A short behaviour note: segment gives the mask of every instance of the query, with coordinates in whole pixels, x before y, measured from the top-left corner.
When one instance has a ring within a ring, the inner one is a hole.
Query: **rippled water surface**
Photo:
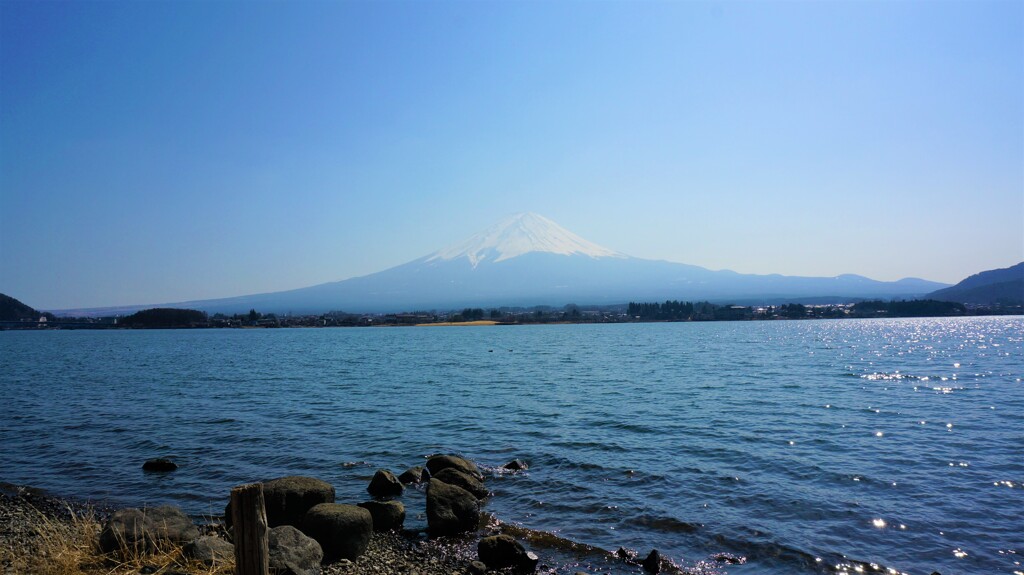
[[[291,474],[314,475],[335,484],[340,501],[363,501],[367,480],[378,466],[400,471],[436,451],[459,452],[493,467],[518,456],[531,462],[529,472],[488,479],[494,494],[486,508],[500,519],[603,548],[657,548],[683,566],[704,573],[818,573],[871,562],[907,573],[1023,573],[1024,546],[1024,317],[901,320],[339,329],[1,332],[0,340],[2,407],[0,480],[118,504],[177,503],[193,514],[217,514],[234,484]],[[173,474],[145,474],[140,462],[168,454],[182,465]],[[743,566],[714,563],[719,552],[747,558]]]

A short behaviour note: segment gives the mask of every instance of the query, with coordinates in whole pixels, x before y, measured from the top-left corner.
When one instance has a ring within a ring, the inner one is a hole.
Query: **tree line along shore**
[[[335,311],[319,314],[286,314],[262,313],[254,309],[242,314],[207,313],[199,310],[180,308],[152,308],[121,316],[93,317],[59,317],[29,309],[0,315],[0,329],[256,328],[301,327],[354,327],[428,325],[495,325],[665,322],[744,321],[866,318],[947,317],[987,315],[1016,315],[1024,313],[1024,307],[1017,305],[1000,305],[982,306],[926,299],[922,300],[874,300],[843,304],[830,303],[824,304],[789,303],[778,305],[737,305],[671,300],[663,302],[631,302],[627,304],[600,306],[565,305],[559,308],[549,306],[477,308],[443,311],[411,311],[399,313],[360,314]]]

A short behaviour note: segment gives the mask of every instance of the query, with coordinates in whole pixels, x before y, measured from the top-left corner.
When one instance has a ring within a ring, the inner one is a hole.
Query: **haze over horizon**
[[[464,239],[514,212],[536,211],[598,246],[630,255],[748,273],[823,276],[849,273],[890,281],[912,276],[952,284],[971,274],[1024,261],[1024,5],[1016,2],[799,3],[232,3],[0,2],[0,290],[42,310],[195,300],[285,290],[361,276],[404,263]]]

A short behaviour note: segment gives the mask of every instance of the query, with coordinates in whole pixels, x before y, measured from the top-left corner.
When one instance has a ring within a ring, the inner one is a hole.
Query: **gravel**
[[[49,534],[76,533],[71,527],[76,516],[97,523],[96,536],[100,525],[114,509],[49,496],[40,490],[0,483],[0,575],[22,574],[23,557],[39,555],[44,543],[40,530]],[[471,575],[471,562],[477,560],[477,534],[427,539],[422,531],[392,532],[373,533],[367,551],[354,561],[340,560],[323,566],[321,575]],[[226,536],[222,524],[199,525],[201,533]],[[537,574],[554,573],[555,569],[541,568]],[[570,570],[557,569],[558,573],[576,573],[576,569]]]
[[[367,551],[355,561],[342,560],[323,566],[323,575],[468,575],[470,562],[476,559],[475,540],[470,538],[444,538],[429,540],[417,533],[382,532],[373,534]],[[4,575],[18,573],[18,558],[39,554],[43,543],[39,531],[45,524],[49,533],[60,532],[61,527],[70,525],[73,515],[90,517],[100,523],[113,509],[98,508],[82,503],[50,496],[39,490],[0,483],[0,574]],[[219,526],[213,525],[200,529],[206,533],[222,531]]]
[[[374,533],[366,552],[353,562],[344,560],[323,566],[323,575],[377,575],[396,574],[421,575],[466,575],[469,571],[469,563],[475,559],[475,544],[467,539],[445,538],[434,540],[419,539],[415,536],[407,536],[394,532]]]

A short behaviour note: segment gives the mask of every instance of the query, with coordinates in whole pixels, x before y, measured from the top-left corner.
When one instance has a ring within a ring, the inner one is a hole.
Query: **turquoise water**
[[[291,474],[315,475],[336,485],[339,501],[364,501],[367,481],[378,466],[400,471],[433,452],[459,452],[492,467],[517,457],[531,462],[527,473],[491,476],[488,510],[501,520],[606,549],[657,549],[691,571],[706,573],[829,573],[871,563],[909,573],[1021,573],[1024,533],[1024,317],[990,318],[534,326],[249,330],[0,332],[0,389],[5,397],[0,430],[0,481],[44,487],[56,493],[124,505],[175,502],[194,514],[219,514],[233,484]],[[146,474],[139,469],[145,458],[172,455],[182,466],[173,474]],[[409,493],[410,524],[422,523],[422,495]],[[714,562],[719,552],[746,558],[741,566]]]

